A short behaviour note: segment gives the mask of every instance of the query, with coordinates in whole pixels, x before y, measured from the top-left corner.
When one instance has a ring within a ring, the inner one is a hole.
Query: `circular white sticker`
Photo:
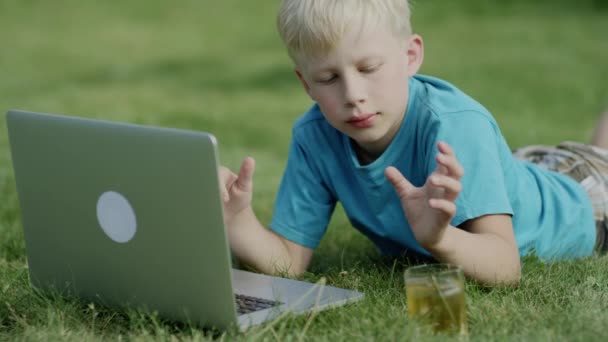
[[[120,243],[125,243],[131,240],[135,235],[137,227],[136,217],[133,208],[125,197],[119,193],[112,191],[107,191],[100,196],[97,202],[97,217],[99,224],[107,236],[114,241]]]

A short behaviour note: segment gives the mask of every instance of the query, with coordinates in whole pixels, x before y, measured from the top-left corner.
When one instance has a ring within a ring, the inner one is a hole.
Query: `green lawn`
[[[275,193],[285,163],[292,123],[310,103],[296,79],[273,26],[278,1],[206,0],[148,1],[0,0],[0,112],[16,108],[154,125],[211,131],[220,139],[221,162],[235,169],[246,154],[257,159],[255,208],[262,222],[270,220]],[[447,79],[479,100],[494,114],[512,147],[536,143],[554,143],[564,140],[589,140],[598,113],[608,105],[608,6],[599,0],[560,1],[538,0],[533,6],[524,1],[470,1],[418,0],[414,7],[414,28],[425,38],[426,56],[422,72]],[[4,119],[0,121],[0,340],[204,340],[213,338],[203,331],[129,310],[114,310],[79,301],[41,295],[31,290],[25,263],[24,242]],[[381,259],[371,244],[351,228],[339,209],[309,271],[303,278],[314,282],[324,276],[329,284],[364,291],[367,299],[357,304],[308,316],[290,316],[240,334],[232,330],[216,338],[231,340],[442,340],[450,337],[432,335],[406,318],[402,277],[405,261]],[[549,264],[526,258],[521,285],[515,289],[487,289],[470,282],[467,286],[470,340],[566,340],[589,341],[608,337],[608,257]]]

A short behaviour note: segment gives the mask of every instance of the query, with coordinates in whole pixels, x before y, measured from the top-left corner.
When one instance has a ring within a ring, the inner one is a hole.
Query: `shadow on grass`
[[[15,184],[14,176],[12,171],[6,173],[0,180],[0,198],[3,198],[0,202],[0,235],[3,239],[0,239],[0,258],[10,262],[16,260],[25,261],[25,247],[23,231],[21,227],[20,212]]]
[[[239,64],[231,60],[201,56],[192,56],[188,58],[159,60],[155,63],[143,64],[131,64],[111,65],[77,76],[74,80],[81,85],[97,85],[117,83],[140,83],[155,82],[160,83],[171,82],[195,89],[210,89],[222,91],[248,91],[252,89],[270,91],[277,91],[287,87],[299,87],[291,67],[282,65],[259,69],[235,70],[233,66]]]
[[[597,11],[603,11],[608,10],[608,2],[605,0],[581,0],[577,1],[565,0],[537,0],[533,2],[522,0],[468,0],[458,2],[458,6],[464,8],[466,12],[480,14],[486,14],[500,13],[505,11],[514,10],[525,8],[530,9],[535,9],[539,11],[545,10],[547,14],[551,14],[558,10],[564,11],[585,13]],[[443,1],[434,1],[438,3],[443,4]]]
[[[279,130],[274,127],[259,127],[259,119],[254,119],[247,121],[243,121],[242,117],[227,115],[220,118],[204,115],[202,109],[201,112],[174,112],[169,115],[160,115],[156,124],[163,126],[210,132],[214,134],[220,143],[220,155],[223,150],[235,148],[240,149],[246,149],[250,151],[261,150],[274,156],[279,160],[284,160],[290,132],[289,130]],[[281,140],[285,142],[284,144],[276,144]],[[225,129],[231,125],[232,129]],[[255,117],[255,113],[252,113],[252,117]],[[145,122],[145,118],[139,121]]]
[[[135,334],[139,336],[164,337],[171,335],[181,339],[198,338],[202,337],[212,339],[216,339],[225,333],[232,334],[238,333],[237,328],[226,331],[201,327],[192,322],[176,321],[159,316],[157,312],[149,312],[135,307],[110,305],[106,305],[101,301],[93,301],[82,299],[68,292],[55,289],[43,291],[30,286],[26,271],[15,279],[19,284],[19,293],[14,293],[11,299],[0,305],[0,325],[3,331],[15,336],[31,327],[46,327],[51,330],[58,329],[68,332],[86,332],[99,337],[108,338]]]

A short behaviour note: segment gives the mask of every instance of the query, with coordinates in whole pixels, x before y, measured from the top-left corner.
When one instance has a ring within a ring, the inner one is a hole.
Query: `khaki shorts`
[[[597,232],[595,251],[604,253],[608,251],[608,151],[595,146],[572,142],[563,142],[556,146],[543,146],[539,145],[523,147],[513,152],[514,157],[531,162],[539,166],[568,176],[579,182],[586,191],[592,203]]]

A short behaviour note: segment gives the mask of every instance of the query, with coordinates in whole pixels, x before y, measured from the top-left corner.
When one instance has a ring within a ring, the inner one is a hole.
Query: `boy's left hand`
[[[422,187],[415,187],[394,167],[388,167],[385,171],[385,175],[395,189],[401,201],[404,212],[414,235],[419,244],[427,250],[440,242],[446,229],[456,213],[455,201],[462,189],[461,178],[465,172],[456,157],[452,148],[446,142],[439,142],[437,146],[439,152],[436,157],[437,167],[433,173],[429,176]]]

